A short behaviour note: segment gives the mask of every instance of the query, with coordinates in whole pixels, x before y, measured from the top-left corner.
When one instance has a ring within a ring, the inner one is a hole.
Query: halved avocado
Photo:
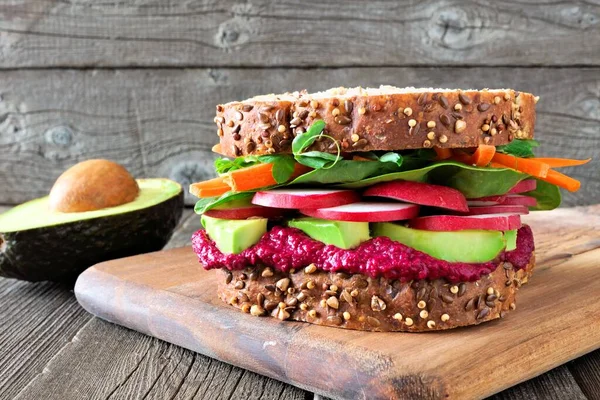
[[[69,283],[73,283],[80,272],[97,263],[108,260],[160,250],[168,242],[182,215],[184,194],[180,184],[167,179],[137,179],[140,190],[139,195],[131,202],[117,206],[93,211],[63,213],[50,210],[48,196],[30,201],[15,207],[0,215],[0,275],[32,281],[46,280]]]

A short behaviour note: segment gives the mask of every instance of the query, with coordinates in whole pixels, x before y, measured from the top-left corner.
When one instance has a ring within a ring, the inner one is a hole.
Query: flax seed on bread
[[[500,145],[508,143],[514,139],[531,139],[534,135],[536,97],[529,93],[518,92],[510,89],[458,90],[427,88],[423,89],[382,86],[378,88],[336,88],[312,94],[305,91],[275,95],[256,96],[250,99],[218,105],[215,121],[220,142],[213,150],[230,157],[291,152],[291,143],[295,136],[306,131],[313,121],[321,119],[326,122],[325,133],[340,143],[343,152],[375,151],[395,151],[434,147],[447,148],[463,148],[476,147],[480,144]],[[325,152],[337,152],[336,145],[330,140],[316,141],[310,149]]]

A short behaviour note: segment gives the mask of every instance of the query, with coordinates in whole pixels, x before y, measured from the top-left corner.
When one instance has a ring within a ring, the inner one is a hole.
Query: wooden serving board
[[[509,313],[505,319],[476,326],[436,333],[367,333],[250,316],[224,304],[215,296],[215,274],[200,268],[190,247],[132,257],[98,264],[81,275],[75,289],[78,300],[86,310],[102,318],[221,360],[330,397],[355,399],[360,398],[451,398],[460,399],[484,397],[545,372],[552,368],[600,347],[600,205],[585,208],[563,209],[530,215],[525,218],[535,232],[538,264],[534,277],[519,292],[516,311]]]

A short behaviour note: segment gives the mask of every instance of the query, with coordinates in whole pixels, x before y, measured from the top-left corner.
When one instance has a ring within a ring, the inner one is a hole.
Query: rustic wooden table
[[[53,283],[30,283],[0,278],[0,399],[111,399],[313,399],[319,396],[263,376],[253,373],[101,320],[90,315],[79,306],[70,290]],[[496,395],[493,399],[600,399],[600,349]],[[187,208],[181,223],[167,247],[176,247],[188,244],[192,232],[198,228],[198,218]]]

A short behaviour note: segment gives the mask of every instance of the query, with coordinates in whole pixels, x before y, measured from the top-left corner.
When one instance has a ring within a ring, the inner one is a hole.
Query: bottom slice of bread
[[[219,277],[218,295],[225,302],[255,316],[270,316],[283,320],[292,320],[349,329],[372,331],[408,331],[415,332],[441,330],[476,324],[503,317],[506,312],[516,308],[515,298],[517,290],[530,279],[535,263],[534,253],[525,269],[515,270],[509,262],[501,262],[493,272],[474,282],[450,283],[444,279],[408,281],[404,282],[382,278],[373,278],[360,274],[332,273],[318,270],[312,265],[300,270],[285,273],[266,267],[251,267],[238,271],[216,270]]]

